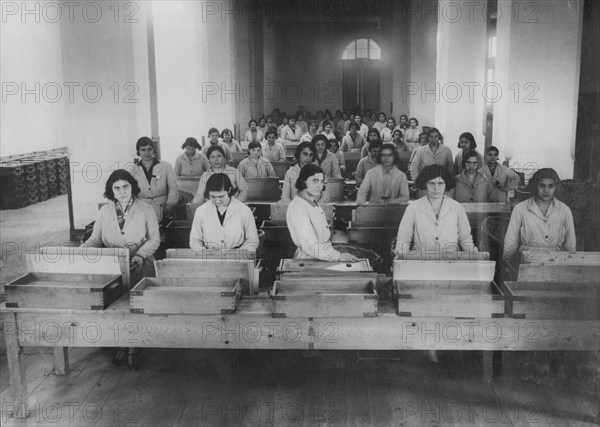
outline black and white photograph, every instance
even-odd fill
[[[600,2],[585,0],[0,0],[0,425],[9,427],[186,426],[304,427],[591,426],[600,425]]]

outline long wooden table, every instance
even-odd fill
[[[6,308],[2,303],[0,310],[4,317],[4,330],[13,400],[14,416],[23,418],[26,414],[28,398],[23,348],[29,346],[53,347],[57,374],[68,374],[67,347],[145,347],[172,348],[305,350],[309,349],[330,350],[484,350],[484,380],[491,381],[492,351],[568,350],[573,351],[598,351],[600,347],[600,321],[534,320],[507,318],[475,318],[471,319],[400,317],[390,302],[380,303],[378,317],[352,318],[272,318],[270,298],[263,294],[255,297],[243,297],[236,314],[224,315],[169,315],[165,316],[130,313],[129,295],[124,296],[104,311]]]

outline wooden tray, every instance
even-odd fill
[[[538,281],[561,282],[565,283],[572,282],[592,282],[597,283],[600,272],[600,266],[596,265],[587,265],[583,264],[579,265],[573,264],[556,264],[550,265],[542,263],[543,264],[520,264],[518,274],[518,281]]]
[[[394,280],[394,291],[399,316],[417,317],[492,318],[504,317],[505,309],[505,297],[494,282],[474,281],[432,281],[416,280],[404,281]]]
[[[513,318],[532,319],[551,319],[600,320],[600,284],[588,282],[552,282],[518,281],[516,282],[504,282],[508,304],[508,315]]]
[[[35,272],[24,275],[5,286],[6,294],[6,308],[46,308],[92,310],[104,310],[128,290],[123,283],[121,275],[108,274],[57,273],[47,272]]]
[[[393,267],[393,279],[400,281],[447,281],[450,277],[453,281],[480,282],[484,282],[488,284],[493,280],[495,271],[495,262],[482,260],[470,261],[418,260],[395,260]]]
[[[324,277],[320,278],[311,277],[302,279],[281,281],[275,281],[271,296],[273,303],[272,316],[276,318],[281,317],[295,318],[318,317],[377,317],[377,302],[378,298],[373,281],[360,277],[350,277],[341,279]]]
[[[362,259],[357,262],[352,263],[348,262],[330,262],[314,260],[282,259],[277,270],[281,279],[286,278],[294,278],[299,276],[308,277],[320,277],[337,276],[351,274],[360,274],[362,278],[364,273],[368,275],[374,280],[376,275],[372,268],[368,259]]]
[[[241,298],[242,288],[240,280],[226,279],[214,281],[210,284],[195,278],[143,278],[130,292],[130,313],[169,315],[167,314],[234,314]]]
[[[577,252],[555,251],[523,251],[521,255],[521,260],[523,264],[535,264],[558,265],[590,265],[598,267],[600,270],[600,252]]]

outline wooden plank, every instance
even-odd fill
[[[256,260],[256,253],[243,249],[221,250],[216,251],[212,250],[203,250],[197,251],[187,248],[179,248],[175,249],[167,249],[166,254],[166,259],[195,259],[208,260],[231,261],[241,262],[252,261]]]
[[[195,277],[201,282],[209,283],[215,279],[225,279],[229,278],[234,279],[243,278],[249,281],[249,276],[248,263],[255,264],[251,261],[245,262],[211,260],[211,259],[202,260],[190,259],[166,259],[164,260],[155,261],[156,276],[160,278],[171,277]]]
[[[35,254],[26,254],[26,260],[29,272],[35,272],[86,273],[89,274],[122,274],[124,286],[131,288],[130,275],[130,257],[128,248],[103,248],[61,247],[48,246],[40,248],[39,252]]]
[[[521,255],[522,260],[520,261],[524,264],[539,264],[562,265],[587,265],[600,266],[600,252],[575,252],[553,251],[523,251]]]
[[[7,356],[7,361],[10,378],[10,383],[12,394],[11,402],[6,404],[3,408],[2,413],[11,412],[15,418],[20,419],[25,419],[28,407],[28,394],[26,380],[26,370],[24,362],[23,350],[18,341],[17,315],[12,313],[5,313],[4,318],[4,332]]]
[[[197,193],[198,188],[200,180],[200,177],[176,176],[177,181],[178,189],[194,195]]]
[[[248,200],[257,201],[269,201],[276,202],[281,199],[281,193],[279,179],[277,178],[246,178],[245,180],[248,186]]]
[[[54,347],[53,351],[54,355],[54,364],[55,368],[54,369],[55,375],[67,375],[69,372],[69,366],[68,347]]]
[[[300,274],[306,276],[334,275],[355,273],[364,272],[374,272],[368,259],[361,259],[356,262],[349,262],[345,263],[310,260],[282,259],[277,271],[290,276]]]
[[[491,261],[460,261],[456,262],[448,261],[425,261],[395,260],[393,267],[393,276],[394,280],[410,281],[415,280],[439,280],[443,281],[450,277],[455,281],[479,281],[492,282],[495,271],[495,262]]]
[[[406,209],[407,205],[371,205],[369,206],[358,206],[353,212],[353,221],[359,222],[383,224],[391,224],[397,228],[401,220]]]
[[[287,209],[289,204],[281,203],[275,203],[271,205],[271,210],[270,221],[280,221],[285,222],[286,220]],[[333,223],[334,209],[334,204],[320,204],[320,205],[324,212],[328,222],[331,224]]]
[[[412,252],[404,252],[400,254],[399,260],[437,261],[474,261],[481,260],[486,261],[490,259],[489,252],[469,251],[455,251],[453,252],[447,251],[429,252],[419,251]]]
[[[398,311],[401,316],[414,317],[443,317],[466,318],[490,318],[503,317],[505,306],[504,298],[500,296],[466,293],[446,293],[442,294],[426,293],[414,293],[404,298],[400,297],[398,300]]]
[[[463,292],[475,294],[480,294],[482,293],[491,295],[495,290],[500,295],[500,291],[493,282],[477,281],[465,281],[445,280],[441,281],[435,280],[394,280],[394,286],[399,294],[410,294],[422,292],[435,293],[440,293]]]
[[[573,281],[577,282],[588,281],[597,283],[600,276],[600,267],[592,265],[556,265],[534,264],[522,264],[519,266],[518,281],[540,281],[563,282]]]

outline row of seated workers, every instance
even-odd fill
[[[421,197],[407,205],[398,229],[395,252],[398,257],[409,251],[437,250],[476,251],[467,215],[461,202],[506,201],[506,192],[520,184],[518,174],[498,163],[498,150],[491,146],[487,151],[485,163],[475,148],[475,140],[469,132],[461,135],[458,145],[463,149],[454,160],[449,148],[443,144],[441,132],[433,127],[427,131],[426,139],[413,149],[404,141],[405,134],[394,129],[392,142],[383,142],[377,128],[368,129],[365,144],[349,145],[355,143],[360,128],[355,116],[341,147],[323,131],[315,133],[311,140],[299,141],[294,151],[295,163],[285,173],[281,201],[289,204],[286,218],[289,231],[296,248],[295,258],[345,262],[357,260],[353,254],[338,251],[331,241],[329,224],[321,205],[327,202],[327,180],[339,176],[341,165],[335,153],[360,149],[367,154],[361,161],[367,170],[362,180],[356,179],[358,187],[357,203],[388,204],[407,204],[409,200],[408,176],[399,167],[399,151],[410,151],[410,175]],[[286,143],[272,134],[277,128],[267,130],[266,142],[258,142],[252,129],[257,124],[251,121],[247,157],[236,169],[226,164],[232,145],[231,135],[211,128],[208,145],[202,149],[196,140],[189,138],[183,144],[184,154],[177,159],[175,170],[166,162],[155,158],[153,141],[147,137],[140,138],[135,145],[140,160],[128,170],[116,170],[107,179],[104,196],[110,201],[100,209],[90,237],[83,246],[129,247],[132,263],[151,275],[153,271],[153,255],[160,245],[159,221],[178,203],[177,176],[196,175],[200,177],[197,192],[190,203],[196,208],[190,235],[190,247],[195,250],[208,249],[215,250],[244,249],[255,252],[259,242],[253,213],[245,203],[247,186],[243,177],[270,175],[269,160],[273,146]],[[575,250],[575,232],[572,213],[566,205],[554,197],[561,180],[553,169],[545,168],[537,171],[529,181],[530,198],[516,205],[512,212],[504,243],[503,258],[510,258],[522,250]],[[286,127],[293,130],[297,124],[290,119]]]

